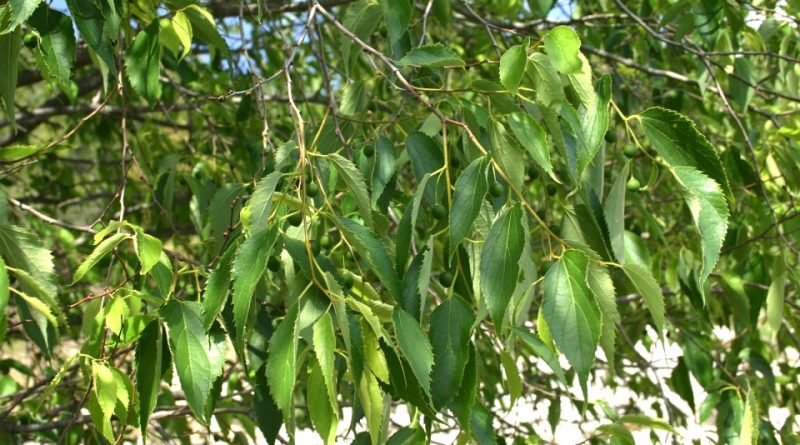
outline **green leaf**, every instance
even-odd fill
[[[609,363],[609,369],[613,370],[615,361],[615,351],[616,325],[621,321],[617,306],[614,285],[608,270],[594,263],[589,263],[587,278],[587,284],[593,293],[600,311],[602,323],[599,342],[606,356]]]
[[[108,22],[95,2],[91,0],[67,0],[71,14],[80,33],[87,45],[96,53],[103,68],[107,72],[116,72],[116,64],[114,58],[114,51],[112,41],[115,43],[117,38],[117,33],[110,34],[105,31],[105,24]]]
[[[534,67],[534,82],[536,89],[537,98],[547,107],[559,104],[565,101],[565,96],[561,78],[559,74],[548,57],[542,53],[536,52],[531,57],[532,66]]]
[[[409,27],[413,11],[412,3],[408,0],[381,0],[380,3],[386,25],[389,42],[393,44],[399,40]]]
[[[334,410],[337,406],[336,400],[335,365],[336,339],[332,319],[328,310],[324,315],[318,319],[313,328],[313,343],[314,349],[322,376],[324,379],[324,385],[327,390],[328,398]]]
[[[183,49],[179,59],[183,59],[191,50],[192,36],[192,26],[187,15],[184,11],[177,11],[171,21],[172,27]]]
[[[399,308],[395,308],[393,318],[397,340],[400,350],[408,361],[414,374],[425,393],[430,396],[431,394],[431,379],[430,375],[434,362],[434,358],[430,342],[420,326],[418,321],[408,313]]]
[[[742,445],[757,445],[758,443],[760,425],[758,401],[755,391],[751,388],[750,388],[747,394],[739,439],[739,443]]]
[[[515,94],[524,75],[527,62],[527,49],[528,43],[516,45],[509,48],[501,57],[499,67],[499,75],[501,84],[510,91]]]
[[[629,175],[629,164],[626,164],[616,178],[604,202],[604,215],[608,228],[610,243],[615,257],[619,263],[625,263],[625,200],[626,186]]]
[[[51,251],[43,247],[38,236],[24,228],[8,225],[0,224],[0,254],[5,260],[8,266],[14,267],[25,271],[36,280],[37,286],[47,293],[50,300],[55,301],[57,290],[55,282],[55,269]],[[27,285],[23,285],[23,289],[29,290]]]
[[[787,280],[787,274],[783,265],[775,268],[780,269],[774,277],[767,294],[766,304],[767,326],[769,334],[773,337],[777,334],[781,327],[783,319],[785,291]],[[3,286],[0,283],[0,288]]]
[[[41,0],[8,0],[11,7],[11,17],[7,29],[13,30],[26,21],[33,13],[37,8],[41,2]]]
[[[228,57],[231,53],[225,40],[220,33],[214,18],[206,8],[196,4],[191,4],[183,9],[182,9],[191,23],[194,36],[207,43],[218,51],[224,57]]]
[[[10,290],[9,278],[5,263],[1,255],[0,257],[0,341],[4,338],[7,324],[6,313],[5,311],[9,301],[9,288]]]
[[[424,431],[418,427],[417,428],[407,427],[403,427],[398,430],[390,437],[386,443],[386,445],[422,445],[426,444],[426,436]]]
[[[575,31],[569,27],[563,25],[552,28],[544,35],[543,40],[547,54],[553,65],[560,72],[566,74],[572,74],[580,72],[582,63],[579,57],[581,43],[580,39]]]
[[[557,356],[554,353],[552,349],[536,336],[530,332],[521,328],[515,327],[512,331],[523,340],[527,345],[531,347],[536,355],[546,362],[560,382],[565,386],[567,385],[565,375]]]
[[[160,387],[163,353],[162,328],[159,320],[152,320],[142,332],[137,343],[135,355],[136,383],[136,389],[140,427],[142,431],[142,437],[146,438],[149,418],[156,406]]]
[[[360,170],[349,160],[335,153],[328,155],[328,159],[330,160],[344,180],[350,191],[354,197],[358,206],[360,214],[367,226],[372,226],[371,203],[364,178]]]
[[[93,389],[104,418],[109,419],[112,415],[116,406],[117,392],[116,383],[113,372],[106,366],[96,361],[92,363],[92,371]]]
[[[508,115],[507,120],[510,128],[519,143],[526,149],[537,165],[545,171],[550,177],[559,182],[556,177],[551,162],[550,155],[545,133],[541,126],[528,113],[519,112]]]
[[[518,368],[517,368],[516,364],[510,354],[506,351],[502,351],[500,357],[505,377],[503,385],[508,391],[512,406],[522,394],[522,383]]]
[[[203,322],[203,313],[201,303],[172,300],[160,309],[160,314],[166,324],[171,354],[186,400],[196,417],[206,425],[207,421],[205,408],[213,385],[213,378],[209,359],[206,348],[209,343]]]
[[[69,83],[76,50],[75,36],[73,31],[72,20],[66,15],[42,4],[36,10],[29,20],[40,36],[39,46],[44,56],[43,60],[49,75],[61,84],[65,85]]]
[[[18,71],[18,59],[19,51],[22,45],[22,34],[20,29],[16,29],[15,31],[4,34],[0,34],[0,65],[4,67],[4,75],[0,77],[0,96],[4,104],[4,109],[12,131],[16,131],[16,126],[15,95],[17,83]]]
[[[430,315],[430,339],[434,360],[431,376],[431,392],[433,405],[438,409],[445,406],[457,395],[460,390],[465,367],[469,357],[470,341],[472,326],[475,321],[474,313],[468,304],[458,297],[452,296],[439,305]]]
[[[216,267],[209,275],[202,298],[204,309],[204,324],[206,328],[210,328],[212,324],[223,308],[227,299],[232,278],[232,260],[236,250],[233,246],[224,253]]]
[[[552,335],[553,339],[577,373],[585,398],[587,395],[587,379],[599,341],[601,330],[601,314],[594,300],[593,294],[587,284],[587,277],[589,261],[585,254],[577,250],[567,250],[559,260],[551,266],[544,278],[544,298],[542,306],[544,317]]]
[[[488,188],[487,183],[486,169],[489,164],[489,158],[483,156],[471,162],[456,180],[455,189],[450,215],[449,242],[450,256],[454,256],[458,246],[469,233],[473,223],[479,212]]]
[[[380,6],[375,2],[364,0],[359,0],[349,5],[346,10],[341,24],[347,29],[363,41],[368,41],[369,37],[380,22],[381,10]],[[353,40],[347,36],[343,36],[341,46],[341,56],[344,62],[345,71],[348,75],[361,52],[361,50]]]
[[[597,83],[596,89],[597,93],[593,96],[594,100],[590,104],[586,105],[582,104],[578,110],[585,140],[585,151],[580,151],[578,157],[578,166],[579,172],[583,172],[595,158],[604,140],[604,138],[609,126],[609,105],[611,94],[611,80],[608,75],[604,75]]]
[[[398,62],[399,66],[404,67],[408,66],[419,67],[436,68],[448,66],[464,66],[464,61],[458,55],[448,48],[440,44],[436,44],[418,47],[411,50]]]
[[[110,253],[123,241],[130,238],[129,234],[122,232],[113,235],[99,243],[90,255],[86,257],[77,269],[73,277],[72,285],[73,285],[79,281],[95,266],[106,256]]]
[[[623,266],[623,270],[642,297],[651,314],[655,326],[660,335],[663,335],[664,330],[665,314],[664,304],[662,291],[658,283],[653,277],[650,271],[638,265],[629,263]]]
[[[335,443],[336,437],[336,429],[338,422],[337,414],[335,410],[335,399],[329,400],[323,373],[318,363],[314,363],[311,369],[307,384],[306,398],[307,402],[309,415],[316,431],[323,438],[325,445],[331,445]]]
[[[717,263],[728,228],[729,215],[726,200],[719,184],[703,173],[691,167],[673,167],[672,172],[684,190],[684,197],[702,241],[701,245],[703,258],[703,264],[699,279],[699,283],[701,288]]]
[[[481,290],[493,322],[498,330],[502,325],[505,313],[512,295],[516,287],[519,270],[519,260],[523,250],[525,237],[521,221],[522,217],[521,207],[517,204],[504,211],[493,223],[488,233],[484,244],[481,250],[480,269],[481,281]]]
[[[724,168],[712,145],[697,129],[694,123],[684,115],[668,109],[654,107],[646,110],[639,115],[645,134],[653,147],[662,158],[672,167],[693,167],[712,179],[720,186],[727,196],[733,197]]]
[[[240,357],[244,357],[244,347],[247,343],[246,332],[255,290],[259,281],[264,275],[266,271],[267,259],[271,252],[278,235],[278,225],[273,225],[270,229],[256,233],[242,243],[237,249],[233,264],[233,318],[236,331],[236,348]]]
[[[41,145],[30,145],[16,144],[3,147],[0,148],[0,163],[11,163],[20,161],[34,156],[38,154],[43,154],[49,151],[52,151]]]
[[[342,217],[337,217],[337,224],[347,239],[364,258],[369,266],[377,276],[381,282],[391,294],[393,298],[398,298],[401,294],[401,288],[399,280],[393,268],[391,258],[383,242],[371,231],[365,227],[349,219]]]
[[[272,206],[272,199],[277,185],[282,175],[278,170],[267,175],[258,181],[248,203],[251,210],[249,222],[250,224],[250,229],[254,234],[267,229],[269,224],[269,217]]]
[[[518,190],[522,190],[525,176],[525,165],[522,154],[514,141],[510,137],[506,129],[501,122],[492,120],[489,129],[491,144],[491,155],[495,162],[508,177],[511,186]]]
[[[143,275],[147,274],[155,265],[159,261],[162,251],[162,243],[159,239],[147,234],[142,230],[137,230],[136,233],[136,244],[135,242],[136,252],[141,265],[140,274]]]
[[[158,34],[158,22],[155,21],[148,26],[142,29],[135,37],[125,57],[125,61],[128,77],[135,92],[145,98],[152,107],[161,95],[160,68],[160,61],[161,55]]]
[[[277,327],[269,343],[267,364],[266,365],[267,379],[273,399],[282,412],[285,420],[292,416],[292,396],[295,384],[297,345],[298,340],[297,331],[297,321],[298,307],[296,303],[291,307],[283,320]]]

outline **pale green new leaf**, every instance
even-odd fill
[[[104,418],[108,419],[112,416],[117,399],[116,394],[117,392],[116,383],[113,372],[106,366],[96,361],[92,363],[92,371],[93,389]]]
[[[146,99],[151,106],[159,99],[161,93],[160,70],[160,60],[161,56],[158,36],[159,28],[158,21],[154,22],[138,32],[127,52],[125,62],[127,74],[134,91]]]
[[[582,64],[581,58],[579,58],[581,41],[576,32],[569,27],[563,25],[552,28],[544,35],[543,40],[547,54],[555,68],[559,71],[565,74],[574,74],[580,72]]]
[[[487,191],[487,185],[486,168],[489,163],[489,158],[481,157],[470,163],[456,180],[450,216],[449,241],[450,257],[456,252],[458,246],[469,233],[473,223],[479,212]]]
[[[544,316],[554,341],[578,374],[583,393],[587,396],[587,380],[601,334],[601,315],[591,290],[587,285],[588,259],[583,252],[576,250],[567,250],[559,260],[551,266],[544,278],[544,298],[542,307]]]
[[[756,393],[751,387],[747,394],[747,395],[741,427],[739,442],[742,445],[757,445],[758,443],[760,425],[758,401]]]
[[[105,239],[97,245],[91,254],[87,256],[74,273],[72,284],[74,284],[81,280],[85,275],[123,241],[130,238],[130,235],[121,231]]]
[[[556,177],[551,162],[549,148],[547,144],[546,134],[540,125],[528,113],[519,112],[510,114],[507,118],[509,126],[512,132],[521,145],[526,149],[537,165],[545,171],[550,177],[559,182]]]
[[[451,401],[460,391],[465,366],[469,357],[470,341],[472,326],[475,320],[475,315],[468,304],[456,296],[452,296],[439,305],[430,315],[430,339],[434,360],[431,376],[431,394],[434,407],[441,408]]]
[[[136,252],[141,265],[140,274],[143,275],[147,274],[159,261],[162,251],[162,243],[159,239],[145,233],[141,230],[137,230],[136,233],[136,244],[135,242]]]
[[[296,370],[296,360],[298,341],[296,322],[297,322],[298,307],[296,303],[291,307],[283,320],[279,324],[270,340],[268,350],[268,358],[266,366],[267,379],[273,399],[286,420],[291,417],[292,401],[292,396],[295,384]]]
[[[440,44],[428,45],[412,49],[397,63],[401,66],[408,66],[434,68],[449,66],[464,66],[464,61],[458,55],[448,48]]]
[[[191,4],[183,9],[192,26],[192,34],[216,49],[222,56],[226,57],[230,55],[230,51],[227,43],[220,33],[214,18],[208,10],[197,4]]]
[[[0,78],[0,97],[3,101],[5,113],[8,119],[12,131],[16,131],[15,110],[15,97],[18,74],[18,67],[17,67],[19,51],[22,45],[22,34],[20,29],[17,29],[12,32],[4,34],[0,34],[0,66],[5,67],[4,73]]]
[[[515,45],[509,48],[501,57],[499,67],[499,75],[501,84],[510,91],[515,94],[523,77],[527,62],[527,43],[523,44]]]
[[[363,176],[360,170],[349,160],[336,153],[328,155],[328,158],[335,167],[344,180],[354,197],[358,206],[360,214],[367,226],[372,226],[372,219],[370,198],[367,192],[367,187]]]
[[[623,266],[623,271],[633,284],[641,295],[647,307],[650,312],[659,335],[663,335],[665,318],[664,299],[662,291],[658,283],[653,277],[650,271],[636,264],[628,263]]]
[[[491,226],[481,251],[480,267],[481,285],[481,290],[493,322],[498,330],[502,325],[504,316],[510,300],[516,286],[519,270],[519,260],[522,253],[525,238],[521,219],[523,214],[518,204],[509,208],[498,217]]]
[[[333,409],[337,406],[336,401],[335,362],[336,338],[332,319],[328,310],[324,315],[318,319],[313,328],[313,343],[314,349],[327,393]]]
[[[620,321],[620,316],[617,307],[614,285],[610,275],[606,269],[594,263],[590,262],[588,267],[587,284],[592,291],[600,311],[602,323],[601,325],[600,344],[608,360],[610,369],[614,370],[615,352],[616,326]]]
[[[684,189],[684,197],[702,241],[703,264],[699,280],[701,287],[711,273],[719,258],[723,242],[727,232],[729,221],[729,213],[725,197],[719,183],[693,167],[672,167],[673,174]]]
[[[208,422],[205,409],[213,383],[213,377],[211,371],[211,366],[207,352],[208,339],[203,321],[203,313],[201,303],[172,300],[160,310],[160,315],[166,324],[171,354],[186,400],[196,417],[203,423]]]
[[[256,233],[242,243],[237,249],[233,264],[233,318],[236,331],[236,350],[243,357],[244,347],[247,343],[247,325],[254,297],[254,293],[259,280],[265,275],[267,259],[271,252],[278,235],[278,226],[274,225],[269,229]]]
[[[430,342],[420,326],[418,321],[408,313],[399,308],[395,308],[393,318],[397,340],[400,350],[408,361],[414,374],[423,390],[427,395],[431,395],[431,378],[430,374],[434,363],[434,357]]]
[[[274,171],[258,181],[248,203],[251,210],[249,222],[251,231],[255,234],[268,228],[269,222],[269,217],[272,206],[272,199],[277,185],[281,177],[280,171]]]
[[[174,32],[183,48],[180,58],[181,60],[191,51],[192,35],[192,26],[187,15],[184,11],[178,11],[172,19],[171,22]]]
[[[780,270],[773,279],[767,294],[766,305],[766,310],[767,328],[770,335],[774,337],[780,329],[782,324],[784,307],[785,291],[787,280],[787,274],[785,270]]]

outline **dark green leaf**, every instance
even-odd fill
[[[663,335],[664,330],[665,314],[663,296],[661,289],[657,282],[653,277],[650,271],[636,264],[629,263],[624,265],[623,270],[641,295],[653,318],[653,322],[660,336]]]
[[[391,259],[384,244],[375,234],[365,227],[347,218],[339,217],[336,222],[349,241],[364,258],[369,266],[394,298],[398,298],[400,294],[400,283],[393,268]]]
[[[413,11],[412,3],[407,0],[381,0],[381,5],[390,43],[397,42],[406,31],[410,23]]]
[[[454,255],[459,245],[469,233],[473,223],[479,212],[487,191],[487,185],[486,168],[489,164],[489,158],[481,157],[470,163],[456,181],[452,207],[450,214],[449,243],[450,257]]]
[[[367,191],[367,187],[363,176],[356,166],[349,160],[335,153],[328,155],[328,158],[335,167],[344,180],[355,199],[358,206],[360,215],[368,226],[372,226],[371,202]]]
[[[72,67],[74,62],[76,49],[75,36],[73,31],[72,20],[66,15],[44,5],[40,5],[31,17],[30,22],[36,29],[40,36],[40,48],[43,54],[45,64],[50,76],[60,83],[65,84],[69,83]]]
[[[155,21],[148,26],[142,29],[136,36],[127,52],[125,59],[127,74],[134,91],[146,99],[152,107],[161,95],[160,68],[160,62],[161,54],[158,36],[158,22]]]
[[[464,62],[460,57],[451,50],[443,45],[435,44],[415,48],[408,52],[398,63],[401,66],[409,66],[435,68],[449,66],[463,66]]]
[[[510,114],[507,118],[510,127],[514,135],[521,145],[525,148],[536,163],[541,168],[555,180],[555,175],[551,161],[545,133],[541,126],[527,113],[519,112]]]
[[[276,187],[282,175],[278,170],[267,175],[258,181],[248,203],[251,209],[249,222],[251,230],[254,234],[267,229],[269,225],[269,218],[272,205],[272,198]]]
[[[11,13],[10,22],[8,25],[8,29],[14,29],[27,20],[33,13],[41,2],[41,0],[8,0],[11,7]]]
[[[296,373],[296,360],[298,341],[296,322],[297,322],[298,308],[296,304],[291,307],[283,320],[279,324],[270,340],[266,368],[267,379],[273,399],[283,414],[286,420],[291,417],[292,397],[294,389]]]
[[[5,73],[0,79],[0,97],[3,100],[5,112],[13,132],[16,129],[15,110],[15,98],[18,74],[17,73],[18,54],[22,44],[22,32],[17,28],[16,30],[5,34],[0,34],[0,63],[4,68]]]
[[[162,330],[159,320],[152,320],[142,332],[137,343],[135,356],[136,368],[136,386],[139,418],[143,439],[147,436],[148,421],[157,404],[157,400],[160,387],[162,364]]]
[[[434,360],[431,376],[431,388],[434,407],[439,408],[447,405],[456,395],[460,391],[464,371],[469,355],[471,330],[475,319],[473,312],[469,305],[458,297],[453,296],[447,299],[432,312],[430,320],[430,337]]]
[[[110,35],[105,30],[105,26],[108,21],[104,18],[102,13],[98,8],[95,2],[91,0],[67,0],[67,4],[77,27],[86,43],[97,55],[106,72],[116,72],[116,67],[112,42],[116,42],[117,37],[116,33]]]
[[[509,48],[502,56],[500,60],[499,71],[500,82],[508,90],[515,94],[523,77],[527,63],[527,43],[516,45]]]
[[[394,311],[393,319],[399,347],[409,364],[420,385],[427,395],[431,395],[431,379],[430,375],[434,362],[434,358],[430,343],[427,337],[420,327],[418,321],[410,315],[401,309],[397,308]]]
[[[522,253],[525,239],[521,220],[522,214],[520,205],[514,205],[502,213],[493,223],[487,235],[481,254],[480,270],[481,280],[481,290],[493,322],[498,329],[502,326],[505,313],[512,295],[516,287],[519,270],[519,260]]]

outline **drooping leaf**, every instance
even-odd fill
[[[191,23],[187,14],[183,11],[177,11],[171,21],[172,27],[183,49],[180,58],[184,58],[189,53],[191,49],[193,30]]]
[[[355,198],[361,216],[368,226],[372,226],[372,221],[371,204],[364,178],[360,171],[351,161],[334,152],[327,157],[336,168]]]
[[[544,316],[554,341],[578,374],[580,383],[585,397],[587,393],[586,383],[601,333],[601,315],[590,289],[587,284],[588,260],[585,254],[577,250],[567,250],[559,260],[551,266],[544,278],[544,298],[542,307]]]
[[[126,71],[131,84],[135,92],[145,98],[152,107],[161,96],[160,67],[161,52],[158,37],[158,22],[155,21],[138,32],[125,56]]]
[[[158,262],[162,252],[162,243],[159,239],[147,234],[142,230],[136,230],[136,252],[140,262],[140,274],[143,275],[147,274]]]
[[[448,48],[440,44],[435,44],[415,48],[408,52],[397,64],[401,66],[408,66],[419,67],[436,68],[448,66],[464,66],[464,61],[458,55]]]
[[[430,322],[430,339],[434,360],[431,376],[431,393],[434,407],[439,408],[447,405],[458,393],[460,389],[465,368],[469,355],[471,330],[475,320],[473,312],[469,305],[460,298],[454,296],[447,299],[431,313]]]
[[[159,320],[152,320],[142,332],[137,343],[135,356],[136,370],[136,391],[138,404],[139,421],[143,439],[147,436],[146,432],[149,419],[156,406],[160,386],[162,366],[162,329]]]
[[[29,20],[36,29],[40,36],[40,48],[43,54],[46,67],[50,76],[58,82],[65,85],[69,82],[75,57],[76,45],[71,19],[66,15],[41,3]]]
[[[491,121],[490,126],[491,154],[494,161],[507,176],[511,186],[518,190],[522,189],[524,180],[525,170],[525,165],[522,153],[508,133],[505,127],[498,121]]]
[[[298,305],[294,304],[289,310],[284,318],[277,327],[270,341],[268,351],[268,358],[266,366],[267,380],[274,401],[283,414],[285,420],[292,415],[290,411],[292,406],[292,395],[294,390],[296,374],[297,334],[297,325]]]
[[[246,332],[251,307],[253,303],[255,289],[258,282],[266,272],[267,259],[277,238],[278,232],[278,226],[274,224],[271,228],[254,234],[240,245],[237,249],[233,264],[233,318],[236,329],[236,345],[237,351],[241,357],[247,342]]]
[[[519,260],[522,253],[525,238],[521,221],[522,213],[519,205],[514,205],[499,215],[490,228],[481,251],[480,271],[481,277],[481,290],[493,322],[498,329],[502,325],[504,316],[510,300],[515,288],[519,271]]]
[[[601,321],[600,344],[610,365],[609,368],[613,370],[615,361],[615,354],[616,326],[621,320],[617,307],[614,285],[610,275],[606,269],[594,263],[589,263],[587,278],[587,284],[593,293],[601,315]]]
[[[92,370],[93,390],[103,414],[104,418],[108,419],[112,416],[116,402],[116,384],[113,372],[108,367],[96,361],[92,363]]]
[[[282,175],[278,170],[267,175],[257,183],[248,203],[251,210],[249,223],[251,230],[254,234],[268,228],[269,222],[269,217],[272,206],[272,198],[276,187]]]
[[[412,4],[407,0],[381,0],[380,4],[382,9],[390,43],[397,42],[400,38],[407,30],[412,16],[413,10]]]
[[[719,184],[700,171],[692,167],[673,167],[672,172],[684,190],[684,197],[702,241],[701,245],[703,258],[703,264],[698,283],[702,286],[712,271],[718,261],[723,242],[727,233],[729,217],[727,202]]]
[[[309,415],[317,433],[322,437],[326,445],[331,445],[335,443],[336,435],[336,429],[338,422],[337,414],[334,408],[335,399],[331,401],[326,390],[325,379],[318,363],[314,363],[308,378],[306,396]]]
[[[716,182],[727,196],[732,196],[725,170],[718,156],[713,147],[709,142],[697,129],[694,123],[684,115],[668,109],[654,107],[646,110],[638,115],[645,133],[651,145],[666,162],[673,167],[692,167],[702,172]]]
[[[537,122],[527,113],[518,112],[508,115],[507,119],[512,132],[521,145],[526,149],[537,165],[545,171],[551,178],[556,179],[550,157],[549,148],[547,144],[545,132]]]
[[[500,60],[499,71],[500,81],[503,86],[515,94],[523,77],[527,63],[527,43],[525,44],[515,45],[509,48],[502,56]]]
[[[488,188],[486,174],[489,158],[481,157],[470,163],[456,181],[450,218],[449,239],[450,257],[454,255],[458,246],[469,233],[473,223],[479,212]]]
[[[558,379],[562,384],[566,386],[566,377],[558,359],[553,350],[535,335],[521,328],[515,327],[512,331],[523,340],[529,346],[533,349],[534,353],[547,363]]]
[[[220,33],[214,18],[208,10],[197,4],[191,4],[182,10],[186,15],[192,25],[193,35],[206,42],[224,57],[228,57],[230,53],[228,45]]]
[[[660,335],[663,335],[664,330],[665,314],[663,295],[662,291],[658,283],[653,277],[650,271],[636,264],[624,264],[623,270],[641,295],[647,307],[651,314],[655,326]]]
[[[223,255],[214,270],[209,274],[203,294],[202,299],[204,310],[204,324],[206,328],[210,328],[213,322],[219,314],[228,298],[229,290],[232,279],[232,261],[236,250],[232,247],[227,250]]]
[[[783,321],[784,304],[787,279],[787,272],[783,270],[785,266],[781,266],[776,267],[776,273],[770,286],[767,294],[766,305],[767,327],[770,334],[774,337],[780,329]]]
[[[336,386],[334,373],[336,345],[336,340],[332,318],[327,310],[324,315],[318,319],[313,328],[313,342],[314,350],[320,370],[332,409],[336,409]]]
[[[629,175],[629,165],[626,165],[620,172],[614,182],[604,202],[604,214],[608,229],[611,247],[618,263],[625,263],[625,198],[626,186]]]
[[[170,351],[186,400],[195,416],[203,423],[207,423],[206,412],[205,408],[209,398],[213,383],[210,363],[206,348],[209,342],[203,322],[203,313],[201,303],[172,300],[159,310],[159,312],[167,327]]]
[[[743,445],[757,445],[759,442],[759,433],[760,425],[758,401],[756,397],[756,393],[751,387],[747,394],[739,439],[739,443]]]
[[[347,218],[339,217],[337,223],[349,242],[355,247],[357,252],[364,257],[367,263],[383,284],[394,298],[399,298],[401,289],[399,280],[392,265],[391,259],[384,244],[375,234],[365,227]]]
[[[434,362],[434,358],[430,342],[425,334],[420,327],[418,321],[399,307],[394,310],[393,318],[397,340],[399,346],[401,351],[411,366],[411,368],[420,385],[427,395],[431,395],[431,379],[430,375]]]
[[[11,14],[10,21],[8,24],[8,29],[16,29],[21,24],[25,22],[33,13],[41,2],[41,0],[10,0],[9,2],[11,9]]]
[[[12,131],[16,131],[16,120],[15,101],[18,73],[18,67],[17,67],[19,51],[22,45],[22,34],[20,28],[5,34],[0,34],[0,65],[5,66],[5,73],[0,79],[0,97],[3,101],[5,113],[11,126]]]
[[[534,82],[538,99],[547,107],[562,103],[565,99],[564,90],[560,76],[550,59],[546,55],[536,51],[530,58],[534,71]]]
[[[97,55],[103,68],[107,72],[116,72],[116,65],[114,59],[114,53],[112,43],[116,41],[116,33],[111,36],[109,36],[105,29],[105,25],[108,21],[103,15],[103,13],[98,7],[96,3],[91,0],[67,0],[70,12],[81,35],[86,43]]]

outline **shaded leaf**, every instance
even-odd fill
[[[516,286],[519,270],[519,259],[522,253],[525,239],[521,220],[522,214],[520,205],[514,205],[498,216],[492,225],[481,250],[480,270],[481,278],[481,290],[493,322],[498,329],[502,325],[504,316],[510,300]]]
[[[393,318],[398,344],[402,353],[408,361],[414,374],[419,382],[420,385],[427,395],[431,395],[431,379],[430,375],[434,362],[434,358],[430,342],[420,327],[418,321],[400,308],[395,308]]]
[[[431,375],[431,393],[434,407],[441,408],[451,401],[458,393],[461,387],[464,370],[469,357],[471,330],[475,320],[474,313],[468,304],[458,297],[453,296],[444,301],[431,313],[430,322],[430,340],[434,358],[434,362]]]

